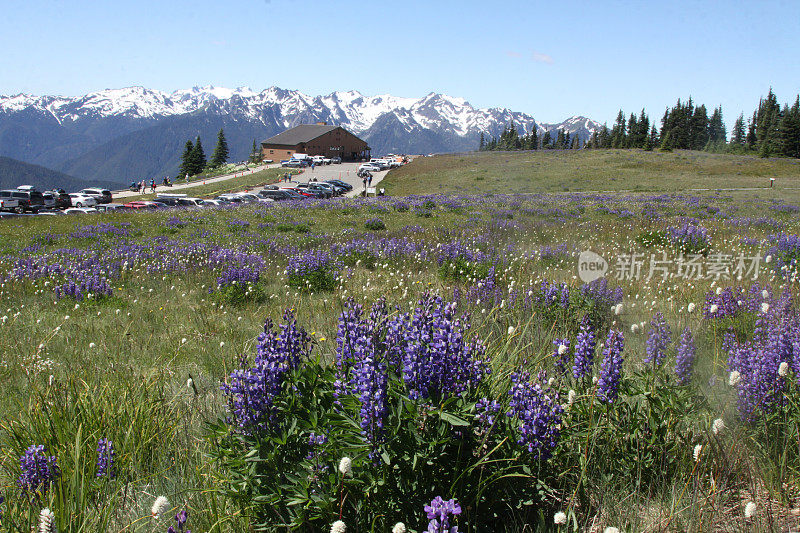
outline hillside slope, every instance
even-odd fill
[[[667,153],[629,150],[540,150],[523,152],[480,152],[419,158],[404,167],[391,171],[381,183],[389,195],[429,194],[526,193],[594,191],[654,191],[677,192],[695,189],[756,188],[769,187],[769,178],[776,178],[774,192],[791,201],[800,201],[800,166],[796,160],[682,151]]]
[[[41,166],[27,163],[6,157],[0,156],[0,189],[15,188],[20,185],[32,185],[41,190],[47,190],[57,187],[62,188],[70,192],[92,186],[111,187],[115,184],[102,181],[79,178]]]

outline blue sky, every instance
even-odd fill
[[[433,91],[463,97],[476,107],[504,107],[532,114],[538,121],[553,122],[578,114],[610,123],[621,106],[627,113],[643,108],[659,120],[665,107],[688,95],[712,108],[721,103],[728,128],[741,110],[748,114],[772,85],[781,102],[792,101],[800,89],[800,2],[567,1],[563,2],[420,1],[384,2],[257,0],[139,0],[135,2],[32,0],[6,3],[0,42],[0,94],[19,93],[77,95],[96,90],[137,85],[167,91],[199,85],[248,86],[257,91],[273,85],[314,95],[353,89],[363,93],[418,97]],[[294,59],[281,66],[271,56]]]

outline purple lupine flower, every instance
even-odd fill
[[[696,351],[694,340],[689,327],[686,327],[681,335],[677,350],[675,371],[679,385],[688,385],[691,380]]]
[[[186,524],[188,520],[188,512],[184,509],[175,515],[174,519],[177,523],[177,530],[172,526],[168,527],[167,533],[191,533],[191,530],[185,529]]]
[[[739,373],[739,378],[736,384],[740,417],[747,422],[754,422],[763,414],[770,413],[785,401],[785,389],[788,367],[793,365],[796,357],[795,348],[800,328],[800,320],[795,312],[786,306],[788,301],[778,303],[765,315],[760,316],[757,322],[758,335],[754,333],[753,339],[742,343],[733,340],[729,341],[729,369]],[[782,371],[782,366],[787,368]]]
[[[507,416],[516,418],[519,423],[520,436],[517,442],[526,447],[536,458],[547,460],[556,446],[560,435],[559,427],[563,410],[558,401],[558,393],[541,384],[547,380],[545,374],[540,374],[536,382],[531,382],[529,372],[516,372],[511,375],[512,385],[509,391],[510,401]]]
[[[96,477],[101,477],[106,476],[112,480],[115,476],[115,450],[112,441],[105,438],[99,440],[97,449],[98,457],[96,467]]]
[[[460,506],[454,499],[444,500],[438,495],[431,501],[430,505],[425,505],[424,510],[429,521],[427,533],[459,533],[456,525],[451,526],[451,518],[461,514],[462,511]]]
[[[314,250],[290,257],[286,270],[287,276],[297,276],[301,278],[306,277],[312,273],[317,272],[330,272],[334,277],[338,276],[338,265],[329,252],[318,250]]]
[[[337,338],[337,378],[334,384],[336,398],[348,393],[356,394],[361,402],[360,415],[360,423],[362,433],[373,446],[370,456],[374,456],[378,445],[382,441],[384,421],[388,413],[388,380],[387,349],[381,338],[386,325],[387,309],[385,299],[381,299],[373,305],[367,320],[363,320],[363,307],[350,298],[345,304],[345,308],[340,316]]]
[[[489,399],[484,397],[477,401],[475,407],[476,411],[475,420],[483,431],[494,425],[495,420],[495,416],[500,410],[501,406],[498,401]]]
[[[707,229],[696,224],[695,220],[687,220],[680,226],[672,226],[668,228],[668,232],[670,240],[679,250],[685,253],[701,253],[705,251],[709,248],[710,243]]]
[[[288,310],[284,314],[284,322],[276,333],[270,318],[265,322],[264,331],[258,338],[257,351],[253,366],[248,368],[246,358],[242,362],[242,368],[231,373],[227,383],[223,383],[221,390],[227,396],[229,411],[229,422],[236,425],[244,434],[255,434],[271,431],[279,423],[278,412],[275,402],[283,390],[286,375],[298,368],[302,360],[310,356],[310,338],[304,329],[298,326],[293,313]]]
[[[593,359],[596,345],[596,338],[591,326],[591,322],[588,315],[582,319],[579,332],[576,338],[574,352],[573,376],[577,381],[592,374]]]
[[[18,484],[24,493],[39,497],[44,496],[47,492],[51,483],[57,479],[60,475],[60,470],[58,466],[56,456],[46,456],[47,451],[44,445],[32,445],[25,451],[24,455],[20,457],[20,462],[21,474],[18,480]]]
[[[456,318],[454,303],[445,304],[440,297],[424,294],[411,317],[405,313],[387,324],[387,339],[391,352],[397,355],[401,361],[403,378],[412,400],[433,398],[437,401],[454,395],[458,395],[479,384],[490,371],[488,361],[481,359],[485,351],[483,344],[478,341],[468,342],[464,337],[470,326],[467,317]]]
[[[551,355],[554,360],[556,369],[561,373],[565,372],[569,363],[569,347],[570,343],[568,339],[560,338],[556,338],[553,342],[555,349]]]
[[[621,287],[613,288],[609,288],[606,278],[599,278],[591,282],[582,285],[580,289],[583,296],[594,302],[597,307],[603,309],[607,309],[621,302],[623,298],[623,291]]]
[[[245,286],[259,282],[260,276],[258,270],[245,266],[242,267],[232,266],[223,271],[217,279],[217,288],[222,289],[230,286],[239,285]]]
[[[657,312],[651,320],[649,333],[646,345],[647,356],[644,360],[645,363],[652,363],[656,367],[660,367],[665,359],[667,349],[671,341],[671,331],[661,312]]]
[[[306,456],[306,459],[313,462],[313,470],[316,475],[325,471],[329,468],[326,458],[327,453],[324,446],[328,441],[328,437],[323,434],[318,434],[311,432],[308,439],[309,451]]]
[[[603,359],[598,383],[596,396],[603,403],[612,403],[617,399],[621,377],[623,361],[622,353],[624,348],[624,336],[620,331],[612,329],[609,332],[603,351]]]

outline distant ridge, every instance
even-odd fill
[[[41,190],[49,190],[57,187],[72,192],[91,186],[112,187],[116,184],[95,180],[89,180],[77,178],[42,166],[27,163],[6,157],[0,156],[0,189],[12,189],[22,185],[32,185]]]
[[[541,132],[563,129],[573,137],[587,138],[601,125],[584,117],[573,117],[559,124],[537,124],[533,116],[503,108],[475,108],[464,99],[435,93],[419,98],[407,98],[388,95],[366,96],[356,91],[338,91],[322,96],[309,96],[300,92],[273,87],[257,92],[247,88],[230,89],[208,86],[167,93],[142,87],[104,90],[77,97],[18,95],[0,97],[0,155],[46,166],[68,174],[123,183],[136,179],[173,175],[177,172],[179,155],[187,139],[200,135],[207,150],[212,150],[219,129],[224,127],[233,161],[243,160],[248,156],[254,139],[258,142],[299,124],[327,123],[344,127],[367,141],[375,154],[446,152],[475,150],[478,146],[481,133],[488,137],[497,136],[511,122],[523,133],[535,128]]]

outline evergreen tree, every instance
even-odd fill
[[[534,125],[528,135],[528,149],[533,150],[538,150],[538,135],[536,126]]]
[[[709,141],[709,122],[705,105],[697,106],[692,113],[690,121],[690,141],[689,148],[695,150],[700,150],[704,149]]]
[[[563,149],[565,145],[565,135],[563,130],[559,129],[557,132],[557,135],[555,143],[555,148],[559,149]]]
[[[779,145],[780,155],[787,157],[800,158],[800,96],[798,96],[791,108],[786,108],[778,128]]]
[[[181,157],[181,163],[179,173],[179,177],[190,176],[194,174],[194,168],[192,164],[193,144],[191,140],[187,140],[184,151]]]
[[[601,148],[605,149],[611,147],[611,134],[609,129],[605,123],[604,124],[598,135],[598,143],[597,148]]]
[[[257,147],[255,138],[253,140],[252,147],[250,155],[250,158],[249,158],[251,162],[256,163],[260,161],[261,160],[261,156],[260,152]]]
[[[666,152],[671,152],[673,148],[673,142],[671,137],[673,132],[668,130],[665,135],[662,130],[662,140],[660,150]]]
[[[626,125],[625,116],[622,110],[620,110],[614,125],[611,131],[611,147],[616,148],[624,148],[626,145]]]
[[[480,136],[479,147],[479,151],[484,151],[486,146],[485,137],[483,132],[481,132]]]
[[[757,143],[756,127],[757,121],[757,112],[754,112],[752,119],[748,122],[748,132],[746,138],[746,144],[749,149],[754,149]]]
[[[207,163],[199,135],[197,136],[190,158],[192,171],[190,175],[196,175],[202,172],[205,168]]]
[[[645,142],[642,148],[647,151],[652,151],[658,144],[658,133],[655,125],[653,125],[649,133],[646,138]]]
[[[228,161],[229,152],[223,129],[220,129],[218,136],[217,143],[211,159],[210,166],[214,168],[218,168]]]
[[[734,147],[744,147],[746,140],[745,125],[743,117],[743,114],[740,114],[734,124],[732,132],[731,143]]]
[[[549,149],[553,147],[551,145],[552,139],[550,131],[546,131],[543,136],[542,143],[542,148]]]
[[[708,132],[709,142],[718,147],[727,142],[727,137],[722,115],[722,107],[720,106],[715,108],[709,121]]]

